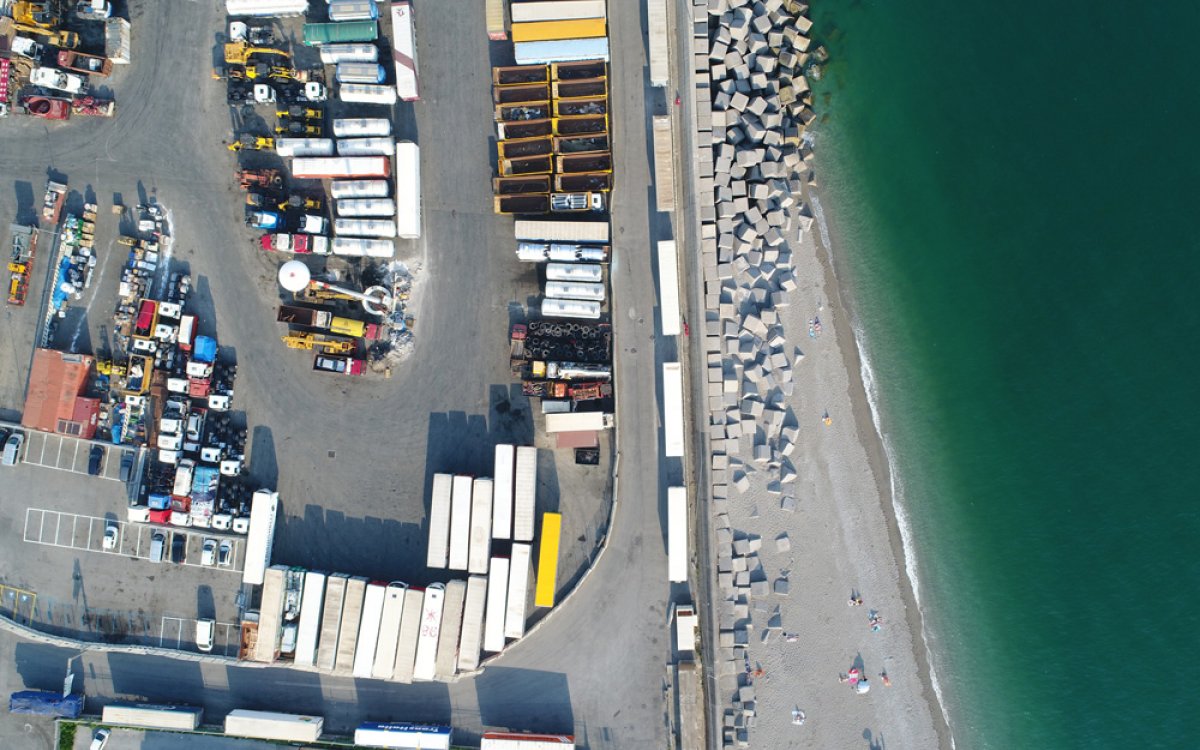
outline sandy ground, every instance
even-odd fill
[[[836,281],[814,228],[791,245],[799,288],[787,295],[788,307],[780,310],[795,387],[782,403],[788,413],[785,425],[796,425],[799,434],[789,460],[797,477],[778,485],[782,470],[753,461],[753,437],[744,435],[731,462],[727,524],[717,501],[717,558],[730,555],[735,578],[744,552],[750,581],[767,581],[741,600],[749,607],[726,603],[721,614],[721,629],[734,628],[735,639],[748,647],[719,649],[721,695],[743,711],[753,702],[753,716],[744,716],[751,747],[930,748],[951,746],[929,682],[917,612],[902,568],[903,554],[891,504],[888,469],[865,395],[850,316],[839,299]],[[860,695],[845,677],[855,668],[869,680],[870,691]],[[735,487],[739,459],[750,483],[743,493]],[[745,589],[717,589],[722,596],[745,594]],[[882,616],[881,628],[873,632],[871,615]],[[860,594],[862,605],[849,606],[852,591]],[[796,710],[803,712],[803,724],[792,724]],[[721,530],[724,524],[731,528],[733,545]],[[786,594],[777,589],[779,579],[786,579]],[[788,497],[794,497],[794,510],[786,509]]]

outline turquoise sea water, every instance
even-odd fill
[[[1196,82],[1200,5],[1193,3],[1060,2],[1027,4],[829,0],[815,4],[817,28],[833,56],[819,89],[823,114],[818,144],[840,269],[848,276],[878,385],[884,426],[896,456],[920,572],[920,594],[936,669],[959,748],[1129,748],[1193,746],[1200,577],[1200,430],[1196,396],[1200,389],[1200,87]]]

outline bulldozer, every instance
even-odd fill
[[[275,146],[275,139],[271,137],[256,136],[249,140],[241,138],[228,145],[229,150],[236,152],[246,149],[253,150],[272,150]]]
[[[322,207],[322,203],[318,198],[297,194],[293,194],[286,200],[279,203],[278,206],[279,210],[287,210],[291,209],[300,210],[320,210]]]
[[[275,127],[275,134],[297,136],[310,136],[315,137],[322,135],[322,129],[320,125],[309,122],[295,121],[285,121]]]
[[[324,116],[321,110],[303,107],[298,105],[293,105],[285,110],[276,110],[276,117],[282,119],[289,118],[295,120],[305,119],[312,120],[318,120]]]
[[[318,349],[327,354],[349,354],[354,352],[356,343],[352,340],[324,335],[307,333],[291,334],[281,337],[288,348],[306,350]]]
[[[224,44],[224,61],[228,64],[233,64],[247,66],[251,58],[257,55],[282,57],[290,61],[292,54],[279,48],[251,46],[246,41],[228,43]]]

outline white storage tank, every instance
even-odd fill
[[[394,256],[394,241],[387,239],[372,239],[348,237],[335,237],[332,242],[332,250],[335,255],[350,257],[390,258]]]
[[[352,199],[336,201],[336,214],[341,217],[395,217],[395,202],[389,198],[367,198],[365,199]]]
[[[337,150],[339,155],[348,156],[391,156],[394,149],[394,142],[392,138],[384,136],[342,139],[337,140]]]
[[[308,138],[276,138],[275,143],[276,153],[283,157],[330,156],[334,155],[334,139]]]
[[[354,137],[387,136],[392,135],[391,121],[387,118],[338,118],[333,120],[332,126],[334,135],[339,138]]]
[[[390,189],[390,182],[386,180],[336,180],[331,183],[330,194],[336,200],[348,198],[361,198],[388,197]]]
[[[397,99],[397,93],[394,87],[376,84],[345,83],[340,85],[338,96],[343,101],[349,103],[362,103],[388,105],[394,105]]]
[[[378,9],[374,0],[330,0],[328,7],[329,20],[335,22],[363,20],[376,20],[378,16]]]
[[[396,237],[396,226],[394,221],[390,219],[342,218],[334,219],[334,232],[336,236],[383,238],[391,239]]]
[[[386,79],[385,69],[377,63],[359,62],[341,62],[336,65],[335,80],[340,83],[376,84],[383,83]]]
[[[542,299],[541,311],[542,317],[553,318],[568,318],[599,319],[601,312],[601,303],[593,301],[558,299],[548,299]]]
[[[605,286],[601,283],[594,283],[563,281],[547,281],[545,285],[545,296],[549,298],[560,299],[591,300],[602,302],[605,298]]]
[[[378,61],[379,50],[375,45],[364,43],[345,43],[324,45],[319,47],[320,59],[323,64],[332,65],[345,62],[357,62],[374,63]]]
[[[546,265],[546,280],[561,281],[602,282],[603,278],[602,266],[598,264],[585,264],[563,263],[551,262]]]

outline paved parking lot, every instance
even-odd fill
[[[162,616],[161,629],[158,646],[188,651],[201,652],[196,646],[196,619],[167,616]],[[216,622],[214,626],[212,655],[237,656],[240,646],[240,625],[236,622]]]
[[[210,567],[218,571],[241,574],[244,564],[244,537],[212,533],[207,530],[193,530],[170,528],[156,525],[132,523],[105,518],[51,510],[29,508],[26,513],[23,540],[27,542],[107,554],[123,555],[149,561],[152,537],[156,532],[164,535],[163,563],[177,564],[170,559],[176,539],[184,539],[184,560],[179,564],[200,567]],[[202,560],[202,545],[206,539],[214,539],[219,544],[226,542],[231,546],[230,565],[203,565]],[[117,528],[117,539],[114,548],[106,549],[103,542],[106,529],[110,526]]]
[[[90,456],[93,448],[99,447],[102,453],[96,477],[120,482],[120,470],[122,455],[127,452],[132,456],[136,455],[134,451],[68,436],[54,435],[30,430],[24,431],[25,437],[22,461],[30,465],[82,474],[90,474]]]

